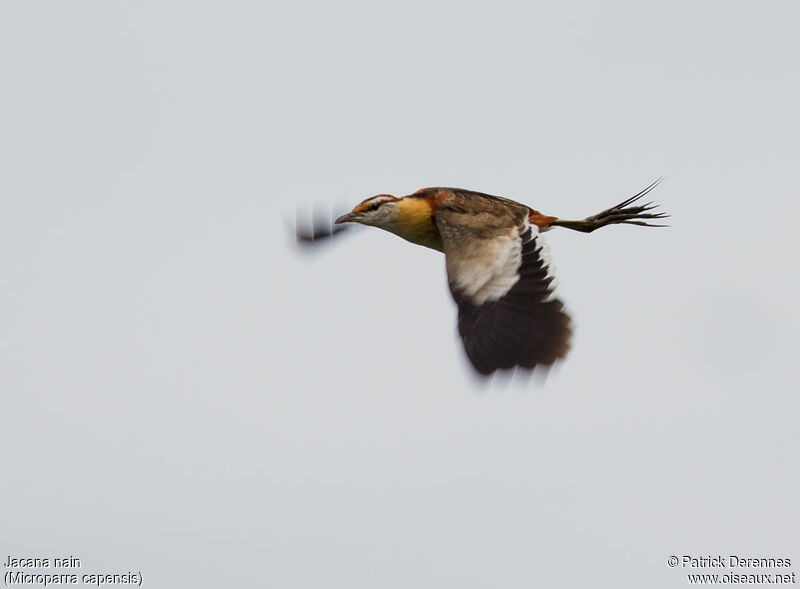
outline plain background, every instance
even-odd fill
[[[687,571],[666,566],[670,554],[800,558],[798,399],[797,220],[800,212],[799,11],[796,3],[702,2],[253,2],[75,1],[0,3],[0,556],[78,556],[84,573],[141,571],[146,587],[684,587]],[[579,219],[626,198],[662,174],[667,180],[651,195],[672,217],[670,230],[614,227],[587,236],[559,229],[548,234],[563,297],[575,319],[573,351],[548,377],[477,383],[462,355],[441,255],[373,229],[310,252],[297,252],[290,231],[296,208],[346,207],[377,193],[407,194],[427,185],[458,186],[512,197],[554,216]]]

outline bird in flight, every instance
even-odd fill
[[[404,197],[382,194],[365,199],[350,212],[336,219],[334,225],[317,222],[311,227],[296,226],[296,236],[299,243],[312,244],[341,233],[349,222],[381,228],[409,241],[444,253],[449,287],[458,308],[458,330],[468,358],[479,374],[488,375],[499,369],[545,367],[565,357],[570,347],[571,321],[561,301],[555,297],[550,259],[541,234],[556,226],[587,233],[612,224],[627,224],[651,227],[664,227],[650,222],[669,216],[662,212],[652,212],[656,205],[640,200],[660,183],[660,178],[643,190],[617,205],[582,220],[568,220],[546,215],[510,199],[457,188],[426,188]]]

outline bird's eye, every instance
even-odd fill
[[[377,210],[381,205],[383,203],[379,202],[374,202],[369,205],[368,210],[371,211]]]

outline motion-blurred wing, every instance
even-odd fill
[[[295,234],[297,243],[304,246],[309,245],[316,245],[320,242],[326,240],[352,228],[352,225],[334,225],[334,219],[339,215],[335,215],[328,209],[322,209],[315,207],[310,218],[306,215],[302,215],[299,209],[297,211],[295,225]]]

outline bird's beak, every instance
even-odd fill
[[[350,212],[341,216],[334,221],[334,224],[339,224],[353,221],[354,213]]]

